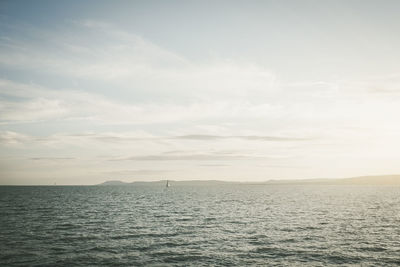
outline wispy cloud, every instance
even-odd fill
[[[75,79],[80,86],[76,89],[64,88],[58,84],[55,89],[36,84],[4,80],[0,80],[0,124],[5,125],[9,124],[56,121],[84,121],[91,124],[110,125],[155,124],[226,120],[239,121],[262,120],[271,125],[278,125],[277,121],[286,120],[288,124],[279,127],[287,128],[293,125],[291,132],[300,127],[307,128],[306,123],[323,126],[327,120],[332,124],[366,124],[363,114],[371,114],[371,105],[396,110],[393,102],[389,107],[385,99],[377,100],[365,96],[368,91],[394,93],[399,84],[393,77],[390,83],[380,80],[355,83],[347,82],[305,81],[283,82],[271,71],[254,63],[223,60],[203,62],[190,61],[139,36],[102,21],[82,20],[71,23],[71,29],[62,33],[40,30],[32,28],[28,34],[22,27],[15,26],[21,34],[1,39],[0,64],[6,68],[16,68],[29,72],[40,70],[41,75],[57,75],[68,80]],[[213,136],[189,136],[181,138],[213,140]],[[241,138],[271,140],[275,138],[271,137],[241,137]],[[99,86],[114,89],[101,92],[94,88]],[[19,36],[30,35],[31,42],[25,42]],[[359,98],[363,97],[364,101],[360,103]]]
[[[60,161],[69,160],[74,160],[77,158],[69,157],[33,157],[29,159],[37,161],[41,160],[39,161],[57,161],[62,160]]]
[[[18,145],[23,144],[28,142],[33,139],[30,136],[23,134],[10,131],[0,131],[0,144],[3,145]]]
[[[200,164],[197,166],[206,167],[228,167],[233,165],[225,164]]]
[[[146,176],[151,175],[160,175],[168,173],[175,172],[175,170],[167,170],[147,169],[139,169],[137,170],[120,170],[108,171],[104,171],[104,173],[109,175],[126,176],[133,175],[131,176],[138,175],[142,175]]]
[[[27,84],[19,83],[7,80],[0,80],[0,91],[5,97],[0,100],[0,121],[2,124],[25,123],[41,121],[68,120],[85,120],[92,123],[112,125],[119,124],[141,124],[166,123],[210,119],[237,118],[259,118],[267,115],[269,112],[275,109],[268,104],[254,105],[248,103],[238,103],[234,104],[229,102],[220,101],[189,103],[136,103],[128,104],[118,100],[113,100],[97,94],[72,90],[55,90],[32,84]]]
[[[128,77],[134,73],[146,75],[149,70],[158,67],[161,58],[169,64],[172,62],[180,64],[184,61],[178,56],[155,45],[134,34],[122,31],[107,23],[87,20],[83,21],[76,21],[70,25],[74,31],[51,32],[32,27],[28,30],[23,26],[13,25],[25,38],[21,39],[10,37],[1,39],[0,64],[21,69],[30,69],[34,71],[40,68],[42,72],[85,78],[92,78],[104,80],[115,80]],[[31,42],[25,41],[27,36]]]
[[[44,173],[57,174],[58,168],[64,168],[66,177],[75,172],[84,177],[88,172],[97,177],[132,175],[181,175],[186,172],[196,175],[196,167],[202,167],[199,176],[214,175],[216,166],[227,177],[259,173],[260,177],[269,171],[279,175],[287,171],[288,176],[315,172],[324,173],[333,163],[344,168],[329,168],[332,172],[344,169],[355,169],[361,167],[349,163],[356,159],[369,167],[386,156],[397,163],[398,155],[400,126],[398,126],[400,76],[339,79],[328,79],[304,80],[294,77],[285,78],[286,74],[272,69],[257,61],[234,58],[212,57],[197,60],[183,55],[135,33],[104,21],[86,20],[73,20],[63,26],[40,28],[13,25],[13,34],[0,37],[0,67],[6,71],[0,80],[0,164],[17,172],[21,166],[37,172],[37,177]],[[1,25],[0,29],[5,29],[8,25]]]
[[[115,161],[128,160],[135,161],[221,161],[240,160],[253,159],[251,160],[272,159],[281,159],[286,157],[276,156],[252,154],[246,154],[238,152],[228,151],[207,151],[209,152],[195,153],[176,153],[172,154],[168,153],[163,153],[154,155],[134,156],[122,158],[115,158],[110,160]]]
[[[232,139],[237,139],[247,141],[274,142],[301,142],[318,140],[318,138],[271,136],[250,136],[232,135],[228,136],[222,135],[190,135],[168,136],[159,136],[142,133],[131,133],[127,132],[117,133],[110,132],[100,133],[90,133],[68,134],[57,134],[46,136],[32,136],[10,131],[0,132],[0,144],[7,145],[28,143],[32,144],[37,143],[41,144],[50,143],[60,143],[89,142],[115,143],[148,142],[170,141],[174,141],[174,140],[183,142],[188,141],[202,141],[206,142],[213,141],[220,141]],[[170,153],[175,153],[175,151],[171,151]]]
[[[128,89],[133,85],[135,91],[147,100],[162,97],[170,99],[183,99],[209,100],[215,98],[224,99],[228,96],[232,98],[238,98],[247,97],[254,93],[272,89],[276,78],[272,72],[254,64],[243,62],[238,63],[231,61],[219,61],[203,63],[194,63],[135,34],[120,29],[110,24],[102,22],[86,20],[75,22],[70,26],[75,30],[63,32],[45,32],[33,29],[28,32],[21,27],[21,35],[30,35],[32,40],[41,39],[42,43],[28,42],[11,37],[1,40],[2,48],[0,52],[0,64],[7,67],[33,71],[40,69],[42,73],[54,74],[92,81],[106,81],[110,86]]]
[[[252,140],[263,141],[278,141],[282,142],[287,141],[303,141],[314,140],[317,138],[308,138],[294,137],[272,136],[234,136],[236,135],[228,136],[206,135],[184,135],[180,136],[177,136],[172,138],[187,140],[201,140],[208,141],[213,140],[234,139]]]

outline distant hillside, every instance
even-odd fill
[[[117,180],[109,180],[111,181],[106,181],[98,185],[106,186],[111,185],[127,185],[128,183]]]
[[[132,186],[147,186],[164,185],[166,184],[166,180],[154,181],[137,181],[129,183],[120,181],[118,180],[110,180],[97,185],[102,186],[115,186],[119,185]],[[196,186],[205,185],[220,184],[224,184],[235,183],[233,182],[214,180],[189,180],[179,181],[169,180],[170,185],[176,186],[187,185]]]
[[[384,175],[382,176],[364,176],[348,178],[332,178],[311,179],[289,180],[269,180],[263,184],[316,184],[339,185],[400,185],[400,175]]]
[[[346,184],[350,184],[371,185],[400,185],[400,175],[385,175],[383,176],[364,176],[345,179],[337,179],[341,182],[340,183]]]
[[[180,186],[184,185],[195,186],[205,185],[228,184],[257,184],[261,185],[288,184],[309,184],[340,185],[393,185],[400,186],[400,175],[385,175],[381,176],[364,176],[348,178],[338,178],[334,179],[330,178],[312,179],[286,180],[270,180],[263,182],[234,182],[214,180],[192,180],[180,181],[168,180],[172,186]],[[98,185],[105,186],[114,186],[118,185],[133,186],[161,186],[166,184],[166,180],[155,181],[147,182],[141,181],[133,182],[129,183],[116,180],[110,180]]]

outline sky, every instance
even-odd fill
[[[96,184],[108,180],[134,181],[214,179],[236,181],[262,181],[273,179],[327,178],[400,173],[400,40],[400,1],[306,1],[18,1],[0,1],[0,184],[30,185],[37,184]]]

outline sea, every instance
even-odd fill
[[[132,186],[0,186],[0,266],[400,266],[400,187],[347,185],[282,185],[212,184],[175,186],[172,182],[170,188],[158,185]]]

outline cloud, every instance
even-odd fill
[[[22,26],[14,25],[14,31],[25,38],[11,37],[1,39],[0,64],[20,69],[29,69],[34,72],[39,69],[43,72],[61,75],[106,80],[116,80],[129,77],[133,73],[145,75],[151,69],[162,66],[162,62],[178,64],[183,62],[182,58],[151,43],[137,35],[120,30],[107,23],[86,20],[73,22],[67,28],[54,32],[47,31],[31,27],[29,30]]]
[[[105,174],[122,176],[121,175],[127,176],[130,175],[145,175],[143,176],[152,175],[159,175],[168,173],[175,172],[175,170],[166,170],[148,169],[139,169],[137,170],[118,170],[108,171],[104,171]]]
[[[149,100],[157,96],[154,92],[163,98],[188,100],[186,99],[209,100],[210,96],[222,99],[229,95],[236,98],[247,97],[249,93],[271,89],[275,82],[276,76],[270,71],[251,63],[222,60],[203,63],[192,62],[134,33],[129,32],[103,22],[90,20],[72,22],[69,29],[62,29],[56,32],[46,32],[32,28],[28,31],[22,27],[17,27],[20,36],[27,36],[22,40],[17,37],[11,37],[0,40],[0,64],[7,67],[49,74],[95,82],[102,81],[107,82],[110,86],[131,89],[132,85],[137,93]]]
[[[38,99],[27,100],[29,101],[20,102],[0,101],[1,121],[6,122],[30,122],[34,121],[47,120],[57,118],[62,118],[68,115],[68,111],[66,107],[62,105],[60,101],[56,99],[36,98]]]
[[[186,153],[164,153],[152,155],[136,156],[127,157],[121,158],[114,158],[110,161],[124,161],[128,160],[133,161],[221,161],[240,160],[253,159],[251,160],[274,159],[281,159],[281,156],[272,156],[252,154],[245,154],[234,151],[207,151],[209,152]]]
[[[175,155],[171,156],[161,155],[137,156],[129,157],[124,160],[143,161],[212,161],[219,160],[234,160],[243,159],[247,158],[245,156],[237,155],[231,155],[227,156],[215,155],[197,154],[194,154],[190,155]]]
[[[319,140],[316,138],[289,137],[275,136],[259,136],[221,135],[205,135],[207,134],[169,136],[153,135],[143,132],[129,132],[115,133],[111,132],[95,133],[62,134],[62,133],[46,136],[32,136],[10,131],[0,131],[0,144],[6,145],[17,144],[36,144],[74,143],[97,142],[113,144],[123,143],[140,142],[178,141],[202,141],[206,142],[211,141],[220,141],[234,139],[247,141],[274,142],[301,142]],[[176,150],[167,152],[165,153],[174,154],[185,151]]]
[[[13,158],[16,170],[23,163],[34,168],[47,168],[49,172],[56,172],[55,165],[64,166],[69,164],[78,168],[83,178],[90,169],[95,176],[122,169],[120,175],[150,175],[152,167],[161,171],[171,168],[180,176],[184,171],[195,173],[195,166],[200,166],[204,176],[209,166],[209,173],[216,172],[211,168],[229,166],[230,168],[219,168],[227,177],[240,169],[245,176],[254,170],[261,176],[266,167],[280,175],[288,166],[307,166],[323,170],[341,157],[341,166],[350,165],[351,157],[375,157],[375,161],[386,154],[397,160],[399,124],[397,123],[399,76],[350,81],[345,80],[323,81],[285,80],[263,65],[235,59],[202,59],[201,61],[190,60],[136,34],[96,20],[75,21],[70,25],[57,31],[24,29],[16,24],[12,36],[0,38],[0,67],[6,71],[0,80],[0,145],[4,147],[0,156],[17,155]],[[253,160],[256,164],[266,163],[260,170],[254,170]],[[194,167],[194,170],[180,170],[181,165]],[[103,164],[106,171],[96,169]],[[366,153],[369,148],[375,153]]]
[[[200,164],[197,166],[206,167],[228,167],[233,165],[225,164]]]
[[[302,81],[286,82],[280,81],[272,71],[253,63],[230,60],[221,60],[198,62],[190,61],[135,34],[100,21],[85,20],[72,22],[68,31],[55,32],[32,30],[28,35],[29,42],[22,41],[18,36],[1,39],[0,62],[5,68],[19,68],[28,72],[37,71],[45,77],[64,77],[68,82],[71,78],[79,84],[75,89],[65,88],[60,84],[54,87],[6,80],[0,80],[0,125],[42,122],[84,122],[91,125],[113,126],[118,125],[193,124],[200,122],[218,123],[222,121],[234,121],[239,124],[250,122],[250,127],[259,128],[266,126],[258,132],[263,133],[267,129],[271,136],[257,135],[208,136],[199,134],[176,137],[181,139],[204,140],[229,139],[276,141],[300,141],[305,138],[294,133],[298,131],[310,131],[312,135],[319,135],[324,125],[361,124],[359,117],[369,112],[370,103],[364,104],[358,101],[360,94],[350,95],[355,89],[347,90],[345,84],[320,81]],[[20,36],[24,35],[26,30],[19,28]],[[112,139],[118,143],[118,138],[110,137],[101,137]]]
[[[315,138],[308,138],[292,137],[270,136],[233,136],[235,135],[229,136],[228,136],[206,135],[184,135],[180,136],[177,136],[172,138],[187,140],[202,140],[207,141],[214,140],[235,139],[251,140],[260,141],[276,141],[280,142],[289,141],[302,141],[315,140]]]
[[[0,124],[28,123],[40,121],[69,120],[83,120],[93,123],[110,125],[121,124],[143,124],[166,123],[209,119],[238,118],[251,118],[264,117],[274,111],[274,107],[267,104],[255,106],[250,103],[233,103],[217,100],[210,102],[182,103],[126,103],[97,94],[74,90],[54,90],[33,84],[27,84],[15,82],[7,80],[0,80],[0,91],[5,97],[0,100]]]
[[[57,161],[62,160],[60,161],[69,160],[74,160],[77,158],[69,157],[33,157],[29,159],[37,161],[41,160],[39,161]]]
[[[0,65],[8,69],[16,69],[28,73],[36,73],[36,81],[46,84],[48,80],[61,80],[54,88],[3,80],[0,84],[0,91],[8,96],[0,101],[1,124],[27,123],[60,120],[86,121],[90,123],[106,125],[170,123],[213,119],[217,120],[241,118],[260,118],[273,115],[280,111],[272,104],[263,102],[266,92],[275,90],[276,77],[271,71],[253,63],[228,60],[220,60],[201,62],[190,61],[134,33],[128,32],[102,21],[84,20],[74,22],[64,29],[54,32],[30,28],[29,31],[20,26],[15,26],[17,34],[0,40]],[[73,90],[62,85],[64,81],[71,86],[71,80],[79,85]],[[19,97],[18,101],[10,101],[11,97]]]
[[[17,145],[25,143],[31,141],[32,139],[31,137],[23,134],[11,131],[0,131],[0,144],[3,145]]]

